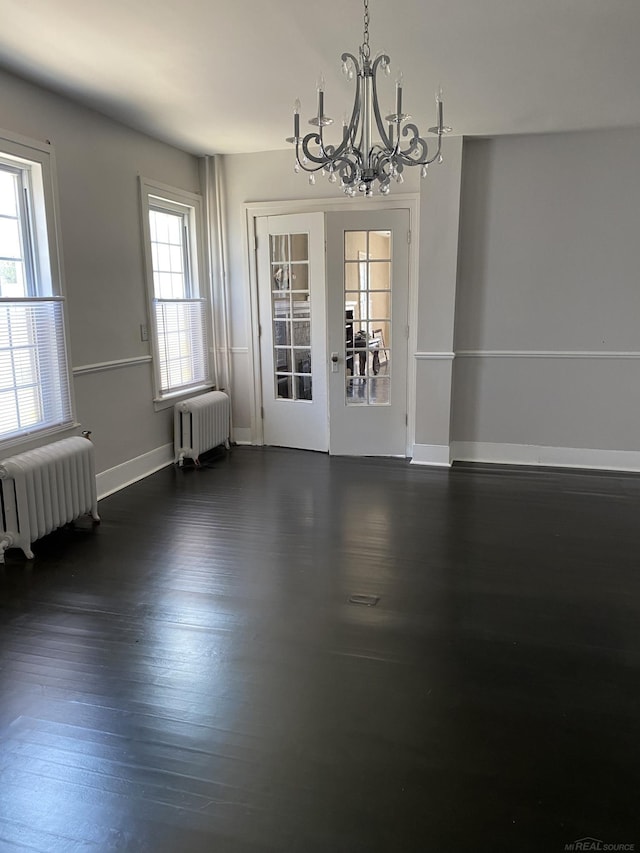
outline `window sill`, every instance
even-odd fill
[[[216,386],[212,384],[203,384],[205,385],[193,386],[186,390],[179,391],[172,394],[168,394],[160,398],[154,398],[153,402],[154,408],[156,412],[172,408],[178,402],[209,391],[215,390]]]

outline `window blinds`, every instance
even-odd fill
[[[159,362],[160,386],[161,393],[166,393],[182,386],[197,385],[208,381],[207,344],[205,309],[206,303],[204,299],[163,300],[155,298],[154,303]]]
[[[61,299],[55,297],[29,299],[0,299],[0,441],[32,432],[54,427],[62,427],[73,424],[73,417],[65,345],[63,304]]]

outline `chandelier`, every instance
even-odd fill
[[[380,69],[388,77],[390,73],[390,57],[380,52],[372,61],[369,42],[369,0],[364,0],[364,26],[363,41],[359,49],[359,60],[351,53],[342,53],[342,72],[349,81],[356,79],[354,103],[350,118],[346,114],[343,123],[342,141],[337,145],[325,143],[325,129],[334,123],[324,112],[324,77],[320,76],[317,87],[317,113],[309,122],[315,129],[303,137],[300,136],[300,101],[296,99],[294,107],[294,135],[286,140],[295,144],[295,172],[302,170],[309,173],[309,184],[315,184],[317,171],[326,176],[331,184],[339,181],[345,195],[353,197],[359,192],[372,197],[376,183],[380,194],[389,194],[391,181],[403,182],[403,172],[406,166],[420,166],[422,177],[426,177],[428,166],[435,161],[442,162],[441,146],[443,135],[452,129],[443,125],[442,89],[436,96],[436,126],[429,128],[429,132],[437,135],[437,147],[433,156],[429,157],[428,146],[416,125],[410,122],[411,116],[402,112],[402,74],[397,75],[395,112],[382,118],[378,100],[377,74]],[[373,138],[374,122],[379,140]]]

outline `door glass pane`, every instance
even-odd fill
[[[309,291],[308,264],[297,263],[291,265],[292,276],[291,283],[291,288],[297,291]]]
[[[371,260],[390,260],[391,236],[391,231],[373,231],[369,233],[369,245],[368,250]]]
[[[275,395],[277,399],[292,399],[292,377],[290,376],[276,374],[276,390]]]
[[[358,325],[359,328],[361,319],[366,321],[366,309],[364,315],[361,312],[361,296],[359,292],[350,291],[345,293],[345,309],[347,312],[351,312],[350,319],[353,319]]]
[[[274,361],[276,372],[281,373],[285,372],[290,373],[292,372],[291,359],[291,350],[288,348],[275,348],[274,353]]]
[[[293,342],[294,346],[310,346],[310,323],[306,321],[295,321],[293,324]]]
[[[311,353],[309,348],[296,348],[294,351],[295,362],[296,368],[296,372],[301,373],[311,373]]]
[[[312,400],[312,379],[311,375],[307,375],[303,376],[296,376],[297,388],[296,399],[301,400]]]
[[[273,291],[286,291],[290,290],[291,269],[288,263],[278,263],[272,264],[272,287]]]
[[[361,276],[367,273],[366,265],[361,266],[358,262],[345,262],[345,290],[358,292],[361,288]],[[366,279],[364,283],[366,285]]]
[[[270,235],[270,254],[272,263],[287,263],[289,260],[289,240],[288,235]]]
[[[274,345],[277,347],[291,345],[291,325],[289,321],[283,320],[274,320]]]
[[[391,265],[389,261],[372,261],[369,265],[369,289],[373,291],[390,290]]]
[[[359,257],[359,253],[368,251],[367,246],[368,231],[345,231],[345,248],[344,255],[345,261],[357,261]]]
[[[311,323],[311,310],[309,285],[308,233],[299,234],[271,235],[270,240],[272,326],[274,350],[273,364],[274,374],[274,394],[276,399],[300,401],[312,400]]]
[[[346,376],[345,397],[347,405],[390,405],[391,327],[391,231],[354,231],[345,233],[344,258],[344,291]]]
[[[302,261],[308,261],[308,234],[290,234],[291,258],[291,262]]]
[[[273,308],[274,320],[282,321],[286,318],[291,317],[291,301],[289,296],[284,298],[279,294],[273,294]]]

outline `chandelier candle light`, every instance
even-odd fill
[[[442,135],[452,130],[443,123],[442,89],[436,94],[437,124],[428,131],[437,135],[437,151],[429,158],[427,142],[420,135],[418,127],[409,121],[411,116],[402,112],[402,73],[397,75],[395,112],[382,119],[379,106],[376,75],[380,69],[388,76],[390,72],[390,58],[382,52],[371,61],[369,39],[369,0],[364,0],[364,27],[363,42],[359,49],[359,60],[350,53],[342,53],[342,72],[348,80],[356,79],[355,97],[351,117],[344,117],[342,140],[339,145],[325,144],[324,129],[333,124],[333,120],[324,114],[324,77],[320,76],[317,87],[317,114],[309,122],[315,129],[302,138],[300,134],[300,101],[296,99],[294,106],[294,134],[287,141],[295,144],[296,154],[295,171],[302,169],[309,173],[309,184],[315,184],[315,173],[320,171],[332,183],[339,181],[346,195],[353,197],[359,192],[372,197],[377,182],[380,194],[389,194],[391,179],[403,183],[403,171],[406,166],[420,166],[422,177],[426,177],[428,166],[435,161],[442,162]],[[373,127],[374,119],[380,141],[373,141]]]

